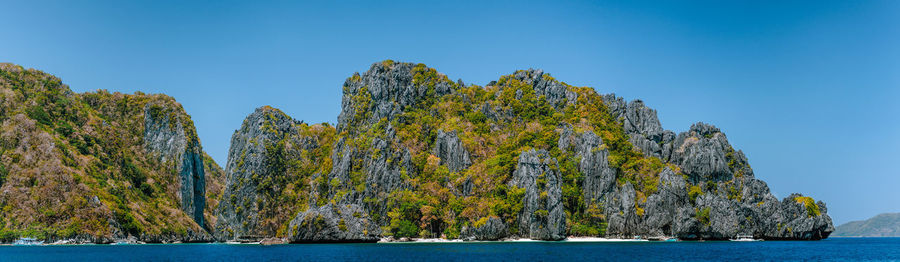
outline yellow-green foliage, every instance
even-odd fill
[[[347,231],[347,227],[344,219],[342,218],[341,218],[338,223],[338,226],[339,230],[343,231]]]
[[[697,220],[701,223],[706,226],[708,226],[711,224],[710,217],[710,210],[712,210],[708,207],[705,207],[701,209],[697,209],[696,212],[695,216]]]
[[[807,211],[807,216],[809,217],[813,217],[821,215],[821,213],[818,206],[815,202],[813,198],[810,197],[800,196],[793,199],[798,203],[803,204]]]
[[[700,187],[696,185],[691,185],[693,186],[689,186],[688,191],[689,198],[691,202],[692,203],[696,203],[696,200],[699,196],[704,194]]]
[[[478,220],[473,223],[473,227],[478,228],[479,228],[485,225],[489,219],[489,217],[482,217],[482,218]]]
[[[456,236],[462,226],[479,224],[492,215],[502,219],[514,234],[517,229],[517,218],[522,209],[521,197],[525,189],[506,186],[521,152],[534,148],[546,150],[557,160],[569,233],[579,235],[597,235],[605,233],[606,224],[602,205],[587,206],[582,187],[584,176],[577,168],[578,159],[571,152],[558,149],[561,126],[568,126],[579,132],[592,131],[604,140],[603,148],[609,150],[610,165],[620,170],[617,180],[620,184],[631,183],[638,192],[641,208],[647,197],[659,189],[658,173],[666,166],[659,158],[646,158],[630,144],[621,124],[612,116],[600,95],[591,88],[564,85],[579,96],[576,100],[552,104],[544,97],[538,95],[533,87],[510,75],[501,77],[494,86],[459,86],[435,70],[419,64],[412,67],[413,85],[429,95],[404,108],[400,114],[390,119],[371,119],[371,96],[365,87],[354,93],[348,93],[355,114],[351,124],[338,135],[347,138],[347,142],[355,152],[367,152],[375,158],[391,152],[374,152],[370,144],[374,138],[389,139],[383,134],[389,125],[397,133],[391,151],[411,150],[413,170],[402,170],[401,174],[409,189],[392,192],[385,198],[389,219],[384,231],[395,236],[422,236],[424,231],[430,236]],[[471,155],[472,166],[459,172],[450,172],[431,151],[438,130],[455,131]],[[359,171],[364,162],[352,162],[350,186],[360,186],[366,174]],[[508,111],[512,117],[490,118],[481,111],[484,106],[501,110],[497,115],[505,116]],[[449,86],[454,90],[451,94],[437,96],[434,89],[438,84]],[[456,194],[468,180],[473,184],[471,195],[463,196]],[[389,70],[400,63],[385,60],[381,65]],[[365,199],[365,203],[378,204],[381,199]],[[357,83],[361,78],[355,75],[347,81]],[[546,73],[542,78],[555,81]],[[542,215],[547,210],[539,210],[537,215]],[[378,221],[378,213],[370,215]]]
[[[263,107],[265,120],[261,128],[275,137],[274,140],[263,141],[266,152],[264,174],[255,174],[256,191],[258,196],[256,208],[259,219],[257,227],[261,234],[285,236],[288,222],[299,212],[307,209],[312,191],[327,192],[331,191],[340,192],[337,188],[339,181],[326,181],[322,175],[313,180],[312,174],[327,174],[331,169],[332,164],[330,156],[336,135],[335,128],[326,123],[313,125],[291,122],[292,128],[285,129],[276,127],[276,121],[290,118],[281,111],[270,107]],[[304,141],[317,145],[311,148],[304,148]],[[318,197],[317,203],[325,204],[329,200]],[[342,197],[344,194],[336,194],[335,197]]]
[[[351,98],[354,109],[355,114],[352,119],[351,124],[358,123],[370,117],[372,113],[368,110],[371,104],[371,95],[368,91],[367,87],[362,87],[357,93],[352,95]]]
[[[741,202],[742,200],[742,195],[741,191],[740,186],[736,186],[734,181],[729,181],[727,182],[728,192],[728,196],[727,194],[728,199],[737,200],[735,201]]]
[[[198,232],[203,230],[179,209],[177,172],[174,161],[160,162],[158,157],[143,150],[143,136],[146,108],[150,117],[156,121],[165,121],[169,129],[181,128],[190,143],[198,140],[191,119],[173,98],[163,95],[131,94],[111,93],[104,90],[80,94],[73,92],[57,78],[36,70],[28,70],[8,64],[0,64],[0,119],[3,123],[0,129],[0,197],[0,237],[27,236],[42,238],[72,237],[77,235],[112,236],[110,221],[115,221],[118,230],[131,235],[186,234],[188,230]],[[216,164],[208,161],[207,168],[212,168]]]

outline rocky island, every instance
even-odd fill
[[[234,133],[224,170],[204,153],[190,118],[175,100],[164,95],[123,94],[101,91],[76,94],[50,74],[9,64],[0,65],[0,241],[9,242],[23,236],[47,240],[75,239],[81,242],[105,243],[129,239],[146,242],[258,241],[272,238],[294,243],[325,242],[373,242],[382,239],[439,238],[469,240],[498,240],[510,238],[561,240],[568,237],[649,238],[673,237],[685,240],[722,240],[744,235],[770,240],[815,240],[827,238],[834,228],[825,203],[796,193],[778,200],[754,174],[745,155],[731,146],[724,133],[711,124],[697,123],[679,134],[662,128],[655,111],[639,100],[628,102],[612,94],[603,95],[591,88],[568,85],[539,70],[520,70],[482,86],[456,81],[424,65],[386,60],[346,79],[337,124],[310,124],[294,119],[275,108],[264,106],[251,113]]]

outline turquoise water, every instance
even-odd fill
[[[821,241],[706,242],[603,242],[599,243],[553,242],[436,243],[360,244],[306,244],[267,246],[251,245],[203,244],[145,245],[36,246],[32,247],[0,246],[0,260],[5,261],[612,261],[635,260],[643,261],[682,260],[697,261],[701,260],[722,261],[797,260],[900,260],[900,238],[831,238]]]

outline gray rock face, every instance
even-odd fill
[[[533,149],[520,154],[517,166],[508,185],[526,189],[523,199],[523,209],[519,216],[519,231],[521,236],[544,240],[560,240],[565,238],[566,229],[564,208],[561,199],[561,180],[557,163],[555,159],[549,157],[548,153],[544,150],[537,151]]]
[[[784,239],[817,240],[827,238],[834,229],[832,221],[830,217],[826,215],[814,215],[810,214],[806,206],[796,199],[803,196],[799,194],[792,194],[781,201],[779,210],[775,212],[769,217],[767,230],[763,233],[763,237],[769,239]],[[824,202],[818,201],[816,205],[822,214],[827,213],[827,208]]]
[[[605,197],[606,216],[608,220],[607,235],[623,238],[628,238],[634,235],[640,235],[641,231],[640,218],[636,211],[636,191],[631,183],[628,182],[620,188],[617,188],[616,192]]]
[[[233,134],[228,154],[228,161],[225,168],[226,176],[225,190],[217,210],[217,223],[215,231],[216,237],[220,239],[231,239],[264,237],[263,235],[272,233],[273,229],[259,228],[261,218],[258,218],[260,194],[257,190],[257,185],[263,180],[277,172],[283,172],[283,170],[273,170],[267,165],[271,154],[265,145],[281,140],[287,134],[297,134],[295,125],[300,123],[288,117],[276,109],[269,107],[262,107],[257,109],[245,119],[240,129]],[[317,145],[307,144],[309,148]]]
[[[698,197],[694,220],[685,220],[675,232],[675,235],[685,239],[726,239],[733,238],[739,235],[751,235],[756,238],[776,240],[816,240],[825,238],[834,230],[830,217],[823,215],[808,214],[806,207],[794,199],[801,196],[795,193],[779,202],[768,192],[761,202],[753,203],[741,202],[730,200],[720,194],[708,194]],[[825,209],[824,204],[820,201],[817,205],[821,211]],[[701,219],[696,216],[704,216],[708,209],[708,218]]]
[[[655,194],[649,196],[645,208],[645,214],[643,218],[643,227],[645,230],[644,234],[651,237],[673,236],[679,221],[679,208],[690,205],[686,190],[686,183],[681,175],[675,174],[670,168],[666,168],[659,174],[660,180],[659,191]]]
[[[687,131],[675,136],[673,132],[662,129],[655,111],[647,107],[639,99],[626,104],[623,99],[611,94],[603,97],[610,113],[619,120],[631,143],[646,156],[659,158],[665,162],[677,165],[689,181],[685,180],[668,168],[659,174],[660,180],[659,191],[648,196],[646,203],[633,207],[631,184],[615,189],[615,194],[602,194],[609,222],[608,235],[626,237],[634,235],[651,236],[676,236],[683,239],[727,239],[742,235],[752,235],[758,238],[773,239],[820,239],[828,236],[833,228],[827,215],[807,217],[792,196],[780,202],[772,195],[764,182],[756,179],[743,152],[734,150],[723,133],[716,127],[702,123],[695,124]],[[687,195],[687,183],[704,187],[703,192],[694,202]],[[633,215],[637,206],[644,209],[643,216]],[[585,196],[592,194],[586,191],[598,189],[590,187],[586,177]]]
[[[608,112],[614,117],[619,120],[624,120],[625,115],[625,111],[627,104],[623,98],[619,97],[614,94],[606,94],[602,96],[604,103],[607,107]]]
[[[162,163],[173,161],[179,177],[179,189],[177,198],[181,201],[181,209],[197,223],[201,228],[205,227],[203,212],[206,203],[205,192],[205,179],[202,148],[196,136],[188,137],[181,122],[176,119],[171,119],[164,106],[148,104],[144,109],[144,129],[143,144],[148,151],[157,155]]]
[[[683,172],[688,175],[693,183],[697,183],[701,181],[724,181],[732,179],[733,172],[729,166],[726,154],[732,150],[724,134],[713,126],[702,123],[698,123],[691,126],[690,131],[679,134],[673,143],[671,151],[667,160],[681,167]]]
[[[716,191],[706,191],[697,197],[693,204],[685,189],[688,184],[681,176],[666,168],[659,174],[660,180],[658,192],[649,196],[644,205],[634,198],[635,192],[631,184],[627,183],[612,194],[607,194],[604,202],[608,219],[607,236],[628,238],[635,235],[650,237],[672,236],[687,240],[698,239],[718,240],[733,239],[740,235],[750,235],[761,239],[784,240],[790,239],[801,240],[815,240],[825,238],[834,230],[824,203],[820,201],[815,204],[822,215],[811,214],[805,205],[795,199],[801,195],[794,194],[779,202],[770,192],[764,182],[750,177],[744,177],[739,186],[744,188],[740,196],[729,195],[729,187],[733,186],[732,181],[716,183]],[[638,215],[636,211],[639,207],[644,209],[643,215]]]
[[[562,150],[574,150],[575,154],[581,160],[578,164],[579,171],[584,174],[583,191],[586,206],[590,206],[602,199],[607,194],[615,190],[616,169],[609,166],[608,156],[610,152],[604,147],[600,147],[603,143],[601,138],[591,131],[587,131],[577,135],[567,126],[563,131],[558,142],[558,147]]]
[[[151,234],[143,234],[136,239],[146,243],[175,243],[179,242],[188,243],[194,243],[211,242],[216,240],[206,231],[196,231],[188,230],[184,235],[166,234],[157,235]],[[121,238],[116,240],[117,241],[123,240]]]
[[[750,221],[745,219],[747,213],[743,212],[739,204],[720,195],[708,194],[698,197],[696,209],[699,211],[699,216],[695,218],[699,221],[698,226],[700,229],[698,233],[700,238],[707,239],[724,239],[733,238],[740,233],[747,233],[740,230]],[[705,216],[705,210],[709,210],[708,217],[707,222]]]
[[[568,87],[560,82],[552,78],[549,74],[545,74],[542,69],[530,69],[526,70],[519,70],[512,76],[516,79],[534,87],[535,93],[538,97],[543,96],[554,108],[559,109],[568,104],[574,103],[578,99],[578,94],[568,89]]]
[[[508,237],[508,229],[504,222],[499,217],[491,217],[487,219],[486,223],[477,227],[463,227],[460,236],[461,239],[468,241],[478,240],[479,241],[488,241],[499,240]]]
[[[671,131],[663,129],[658,119],[656,110],[650,108],[644,105],[643,101],[637,100],[627,103],[623,99],[612,94],[602,96],[610,113],[620,121],[623,125],[624,130],[629,136],[629,141],[646,156],[651,157],[663,158],[665,146],[675,139],[675,134]]]
[[[375,242],[379,240],[380,229],[375,222],[370,220],[367,213],[361,206],[353,204],[339,205],[328,204],[317,208],[311,208],[306,211],[299,213],[289,224],[290,233],[288,235],[288,241],[295,243],[320,242]]]
[[[344,137],[335,143],[332,155],[333,163],[332,171],[327,175],[328,181],[335,179],[342,182],[339,189],[349,189],[350,193],[341,198],[340,204],[355,204],[360,205],[371,214],[377,214],[385,221],[375,221],[380,224],[387,223],[386,209],[383,201],[376,201],[380,199],[385,199],[391,191],[406,187],[402,177],[402,170],[408,170],[409,174],[414,175],[415,171],[412,165],[411,155],[407,149],[395,150],[391,137],[395,136],[393,129],[389,125],[386,138],[374,138],[372,142],[372,148],[363,149],[350,146]],[[365,190],[359,192],[345,181],[351,181],[353,173],[360,173],[365,175]],[[336,190],[331,190],[327,198],[332,198]]]
[[[625,109],[624,114],[623,124],[625,132],[629,134],[640,134],[646,137],[653,137],[660,134],[664,131],[662,128],[657,116],[656,110],[646,107],[642,100],[636,100],[629,103],[628,104]]]
[[[676,136],[674,132],[663,129],[658,119],[656,111],[648,107],[640,99],[627,103],[612,93],[603,97],[610,113],[621,121],[625,132],[629,135],[629,141],[646,156],[659,158],[667,162],[671,162],[681,167],[683,172],[689,175],[692,182],[696,183],[700,181],[714,180],[719,181],[730,180],[734,171],[728,165],[729,160],[728,153],[733,151],[724,134],[717,128],[711,125],[700,123],[694,124],[689,131]],[[743,158],[742,164],[747,162],[742,153],[738,153],[734,157]]]
[[[365,175],[365,190],[361,192],[349,187],[349,183],[342,183],[343,188],[352,191],[341,199],[341,204],[355,204],[360,205],[371,214],[376,214],[384,221],[375,221],[380,224],[388,223],[383,201],[376,200],[386,198],[391,191],[405,187],[401,173],[406,172],[411,176],[416,175],[416,170],[412,165],[412,157],[408,149],[396,142],[396,132],[390,122],[408,107],[416,105],[433,97],[439,97],[452,92],[457,84],[450,81],[438,73],[433,74],[440,79],[423,78],[416,81],[416,74],[431,70],[419,64],[384,62],[373,64],[368,71],[361,75],[357,74],[345,81],[342,102],[342,110],[338,118],[337,132],[346,132],[347,136],[339,140],[334,146],[332,155],[333,167],[327,178],[346,182],[351,180],[351,174],[360,173]],[[435,152],[447,154],[441,159],[454,169],[466,168],[469,164],[468,156],[455,134],[449,137],[446,132]],[[382,134],[373,138],[369,148],[361,148],[350,145],[346,139],[370,128],[383,120],[387,120]]]
[[[677,165],[679,172],[666,167],[659,175],[658,190],[641,200],[632,184],[616,185],[618,171],[609,165],[609,153],[600,137],[591,131],[576,133],[569,127],[563,127],[558,144],[560,150],[572,151],[579,160],[577,169],[584,174],[583,191],[586,206],[596,205],[604,210],[608,222],[607,235],[630,238],[634,235],[651,236],[675,236],[687,239],[725,239],[747,234],[770,239],[814,239],[827,236],[831,226],[827,215],[808,217],[797,215],[795,205],[774,199],[764,182],[755,179],[744,154],[733,149],[723,133],[713,126],[701,123],[693,125],[689,131],[679,134],[663,129],[655,111],[638,99],[628,103],[614,95],[603,96],[609,112],[619,120],[632,145],[646,156],[660,158],[663,162]],[[518,218],[519,236],[550,240],[565,238],[565,214],[561,199],[560,174],[552,166],[557,164],[545,151],[529,151],[522,153],[509,185],[525,188],[524,207]],[[422,98],[409,78],[408,64],[399,67],[377,64],[364,74],[347,81],[345,90],[361,90],[362,86],[375,86],[370,107],[376,110],[362,126],[377,122],[381,118],[391,119]],[[404,187],[396,175],[399,167],[391,163],[408,163],[405,150],[398,150],[391,144],[394,139],[392,128],[388,124],[386,136],[375,139],[374,146],[389,156],[364,163],[368,183],[388,190],[372,192],[369,188],[359,195],[375,199],[390,190]],[[521,70],[511,77],[533,87],[537,96],[542,96],[558,110],[579,97],[566,86],[554,80],[539,70]],[[468,168],[471,160],[455,133],[439,131],[432,151],[454,172]],[[502,220],[492,219],[479,227],[465,229],[460,236],[467,239],[496,239],[507,235]],[[343,177],[350,172],[348,161],[371,158],[367,152],[343,152],[338,145],[335,150],[335,168],[330,177]],[[499,121],[516,118],[511,111],[486,104],[475,107],[490,120]],[[340,121],[350,126],[354,92],[345,93],[344,108]],[[702,194],[693,198],[687,193],[690,185],[703,186]],[[439,94],[454,92],[450,89],[437,88]],[[467,195],[464,187],[457,195]],[[378,206],[365,206],[370,210]]]
[[[629,141],[636,147],[643,152],[645,156],[648,156],[661,158],[664,150],[664,145],[671,142],[675,137],[674,132],[662,129],[655,110],[645,106],[641,100],[636,100],[629,103],[625,112],[624,124],[623,122],[625,132],[630,136]]]
[[[441,160],[440,164],[446,165],[451,172],[458,172],[469,167],[472,164],[469,158],[469,154],[458,137],[456,131],[444,132],[443,130],[439,130],[436,137],[432,154],[440,158]]]
[[[723,133],[712,125],[698,123],[682,134],[663,129],[655,111],[639,100],[627,102],[613,94],[602,97],[609,113],[619,121],[631,144],[645,156],[659,158],[665,165],[659,174],[639,174],[644,177],[659,178],[655,185],[653,181],[617,183],[618,176],[628,173],[610,165],[610,152],[599,135],[593,131],[575,131],[568,123],[559,125],[558,149],[578,159],[577,168],[583,175],[581,182],[585,205],[603,211],[591,219],[605,219],[607,236],[630,238],[635,235],[650,237],[673,236],[685,239],[727,239],[747,234],[766,239],[820,239],[828,236],[833,227],[823,202],[816,203],[819,213],[793,195],[781,201],[774,197],[765,183],[755,178],[745,155],[731,146]],[[414,189],[404,181],[403,176],[416,177],[419,170],[413,163],[410,151],[396,134],[392,121],[404,123],[403,112],[412,108],[421,108],[464,85],[461,80],[455,83],[418,65],[387,62],[374,64],[367,72],[346,79],[337,130],[343,135],[334,145],[331,156],[332,168],[328,174],[318,174],[313,177],[337,182],[325,192],[313,191],[315,198],[331,200],[327,205],[313,207],[294,216],[288,228],[289,240],[295,242],[372,241],[380,235],[380,226],[389,225],[385,201],[394,190]],[[492,216],[460,231],[460,238],[468,240],[496,240],[511,236],[547,240],[562,240],[567,234],[566,210],[562,194],[563,175],[556,161],[547,150],[532,150],[521,152],[507,185],[525,189],[522,209],[511,226]],[[258,232],[244,225],[255,224],[255,193],[244,182],[253,173],[246,170],[264,170],[265,148],[252,141],[273,139],[254,125],[254,117],[248,117],[244,128],[234,135],[227,170],[239,166],[249,169],[228,171],[230,184],[220,205],[235,210],[236,206],[227,207],[229,195],[237,195],[250,214],[228,211],[220,213],[219,221],[228,221],[217,233],[228,232],[232,237]],[[429,149],[451,172],[463,172],[480,159],[469,154],[456,131],[420,130],[426,134],[436,134]],[[534,88],[536,95],[543,98],[558,111],[578,100],[578,95],[567,86],[539,70],[521,70],[510,77]],[[503,130],[503,122],[517,119],[513,111],[495,104],[471,105],[489,120],[489,131]],[[466,175],[444,182],[456,196],[468,196],[475,186],[470,176]],[[374,129],[376,133],[361,146],[357,136]],[[277,123],[271,129],[288,132],[287,127]],[[423,81],[421,72],[429,72],[430,79]],[[244,155],[250,155],[239,164],[234,163]]]
[[[410,63],[374,63],[369,70],[361,75],[356,74],[345,82],[343,88],[342,109],[338,119],[337,129],[341,133],[357,116],[357,109],[363,110],[371,115],[360,116],[362,123],[357,123],[358,127],[374,123],[383,118],[391,120],[407,107],[415,104],[427,97],[433,96],[438,97],[452,92],[452,81],[437,81],[431,93],[428,85],[414,83],[415,65]],[[353,100],[359,96],[363,96],[361,100]]]
[[[486,103],[487,104],[482,104],[480,112],[485,115],[489,119],[495,122],[500,121],[506,119],[510,119],[514,117],[513,112],[509,110],[504,110],[499,106],[492,106]]]

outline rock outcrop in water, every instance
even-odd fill
[[[770,239],[824,239],[834,230],[830,217],[824,215],[826,208],[823,202],[815,202],[810,198],[795,193],[780,202],[771,194],[765,182],[756,179],[743,153],[732,148],[725,136],[717,127],[703,123],[695,124],[686,132],[673,136],[673,132],[661,129],[655,111],[644,106],[640,100],[626,104],[612,94],[603,97],[624,125],[632,143],[645,155],[657,157],[678,167],[686,179],[675,178],[671,170],[666,168],[660,175],[662,190],[648,198],[645,218],[634,217],[635,223],[618,223],[610,222],[610,232],[624,237],[629,235],[674,236],[685,239],[726,239],[741,235],[751,235],[757,238]],[[685,181],[696,186],[686,188]]]
[[[288,233],[285,225],[305,206],[309,205],[310,197],[315,191],[311,181],[318,172],[329,169],[327,165],[330,161],[327,155],[333,142],[334,128],[327,125],[309,125],[291,118],[276,108],[265,106],[257,109],[245,119],[240,129],[233,134],[225,172],[225,187],[216,212],[218,221],[215,230],[216,237],[221,240],[243,240],[252,241],[275,236],[283,237]]]
[[[341,114],[333,133],[318,133],[307,137],[295,135],[297,122],[281,114],[268,129],[258,109],[235,135],[229,155],[227,190],[220,201],[218,235],[227,239],[244,235],[285,237],[292,242],[327,242],[372,241],[380,237],[434,237],[486,240],[521,237],[556,241],[570,236],[643,237],[673,236],[683,239],[727,239],[746,234],[765,239],[826,239],[833,228],[824,203],[795,193],[779,202],[763,181],[756,179],[743,152],[733,149],[724,134],[711,124],[698,123],[679,134],[662,128],[655,111],[638,100],[627,103],[614,95],[599,95],[592,89],[567,85],[538,70],[520,70],[482,87],[454,81],[426,66],[388,61],[374,64],[366,73],[353,75],[344,82]],[[292,189],[270,191],[271,198],[261,198],[257,185],[273,174],[269,159],[273,151],[267,144],[288,139],[284,150],[277,154],[286,163],[317,163],[302,169],[285,168],[291,179],[272,179],[272,187]],[[301,201],[278,214],[261,212],[259,207],[286,196]],[[289,149],[317,150],[316,159]],[[242,201],[243,205],[226,204],[229,198]],[[262,219],[272,222],[259,230]],[[319,141],[314,146],[301,141]]]
[[[460,235],[460,239],[471,241],[496,241],[508,237],[508,230],[506,225],[499,217],[490,217],[482,220],[483,224],[476,223],[470,227],[466,226],[463,227]]]
[[[173,99],[161,95],[93,93],[74,94],[55,77],[7,64],[0,66],[0,206],[0,242],[37,231],[47,240],[70,239],[85,242],[107,242],[127,239],[146,242],[251,241],[274,237],[293,242],[372,242],[382,237],[490,240],[521,237],[556,241],[570,236],[643,237],[674,236],[683,239],[727,239],[746,234],[765,239],[823,239],[834,230],[825,203],[795,193],[779,201],[754,174],[744,153],[733,148],[720,128],[697,122],[679,135],[662,128],[654,110],[638,100],[627,103],[614,95],[599,95],[592,89],[568,85],[539,70],[520,70],[482,87],[455,81],[424,65],[384,61],[344,81],[341,113],[335,128],[328,124],[308,125],[270,107],[261,107],[248,116],[232,137],[226,168],[221,170],[202,150],[191,120]]]
[[[367,212],[357,205],[353,204],[341,205],[331,204],[327,204],[317,208],[311,208],[298,214],[289,224],[290,230],[288,236],[289,241],[296,243],[321,242],[374,242],[379,240],[380,228],[376,225],[374,221],[369,220]]]

